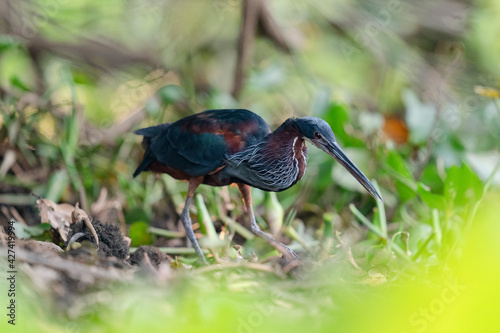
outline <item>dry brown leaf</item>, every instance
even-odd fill
[[[89,219],[89,217],[87,213],[82,209],[80,209],[79,204],[77,202],[74,208],[71,213],[71,221],[72,223],[76,223],[84,219]]]
[[[48,199],[37,199],[37,205],[41,219],[41,223],[49,223],[60,235],[62,240],[66,242],[69,229],[72,219],[72,213],[75,207],[69,204],[64,203],[60,204],[57,204],[52,201]]]

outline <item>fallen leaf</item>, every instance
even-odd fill
[[[82,209],[80,209],[79,204],[78,202],[71,213],[71,222],[74,223],[80,222],[82,220],[86,218],[87,219],[89,219],[89,217],[87,213]]]
[[[37,206],[41,220],[41,223],[50,223],[51,227],[57,231],[60,235],[62,240],[66,242],[69,229],[71,223],[72,213],[75,207],[69,204],[64,203],[60,204],[57,204],[52,201],[48,199],[37,199]]]

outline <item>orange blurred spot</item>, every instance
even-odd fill
[[[385,122],[383,128],[383,134],[384,132],[383,139],[384,141],[391,140],[398,144],[402,144],[408,142],[408,136],[409,132],[407,127],[404,121],[398,117],[394,116],[385,116]]]

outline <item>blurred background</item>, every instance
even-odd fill
[[[54,241],[40,217],[37,196],[58,203],[76,204],[100,220],[119,225],[134,247],[151,244],[163,248],[187,247],[178,218],[188,186],[169,177],[145,173],[132,180],[132,175],[142,156],[141,140],[132,130],[175,120],[211,108],[245,108],[258,113],[274,128],[290,117],[317,116],[327,120],[347,155],[379,186],[385,204],[378,206],[347,172],[324,153],[310,148],[307,173],[297,186],[276,195],[252,190],[259,223],[308,258],[315,274],[292,282],[253,271],[222,273],[223,278],[191,271],[189,283],[178,277],[181,289],[166,288],[154,302],[158,316],[167,316],[174,326],[182,324],[178,311],[195,308],[190,322],[228,331],[268,331],[291,316],[296,319],[288,322],[291,331],[310,326],[320,331],[335,325],[347,331],[379,331],[388,312],[395,314],[389,331],[467,330],[471,304],[485,306],[494,287],[488,284],[498,270],[499,248],[491,237],[499,232],[493,212],[499,197],[500,83],[500,1],[433,0],[417,1],[393,0],[264,1],[260,0],[154,0],[128,1],[0,0],[0,224],[5,227],[13,217],[22,228],[17,237]],[[206,237],[204,244],[230,261],[242,255],[245,260],[262,262],[276,254],[267,244],[227,227],[233,223],[247,221],[237,189],[201,187],[193,213],[198,231],[207,236],[213,228],[225,243]],[[73,328],[124,329],[117,320],[126,310],[134,314],[131,325],[159,325],[158,320],[147,320],[147,312],[134,312],[139,293],[132,287],[117,307],[115,297],[95,300],[70,313],[55,311],[56,323],[44,326],[48,330],[66,330],[68,316],[76,323]],[[360,323],[355,313],[367,311],[360,302],[367,302],[374,311]],[[484,328],[493,327],[498,318],[484,310]],[[181,256],[179,265],[193,265],[192,255]],[[37,317],[43,312],[34,305],[24,310]],[[36,288],[25,299],[47,296]],[[236,255],[230,244],[244,246]],[[204,289],[208,283],[216,293]],[[467,294],[475,286],[481,291]],[[474,283],[487,277],[484,285]],[[468,280],[468,289],[459,289]],[[415,306],[400,307],[405,302]]]

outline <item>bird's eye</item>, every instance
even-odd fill
[[[315,139],[321,139],[322,137],[322,136],[319,132],[315,132],[314,135]]]

